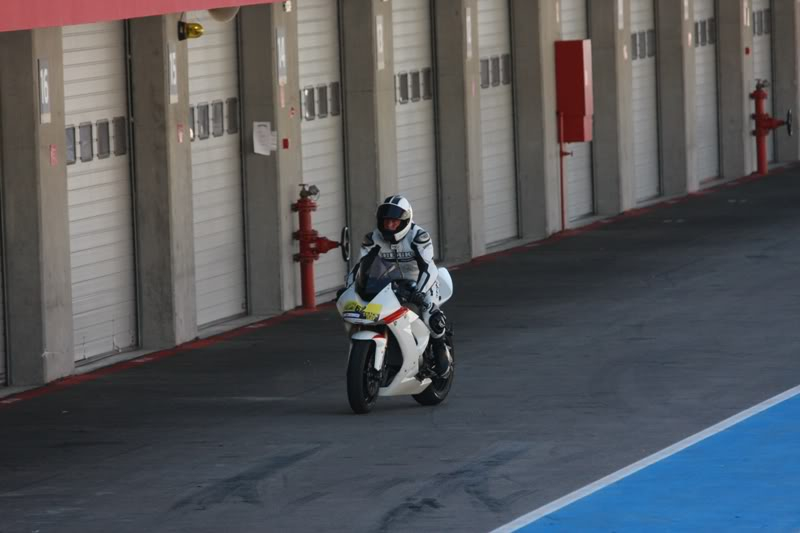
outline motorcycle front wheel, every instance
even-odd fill
[[[353,341],[347,369],[347,385],[348,399],[351,409],[358,414],[365,414],[370,412],[376,403],[380,387],[380,373],[374,370],[375,348],[375,343],[370,341]]]

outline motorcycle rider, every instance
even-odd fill
[[[376,211],[377,228],[366,235],[362,243],[359,262],[347,276],[347,286],[352,284],[363,258],[372,252],[378,254],[385,260],[397,263],[405,279],[412,279],[416,281],[416,290],[406,299],[420,309],[421,317],[431,333],[431,343],[434,355],[435,370],[440,377],[444,378],[448,376],[451,368],[445,340],[446,318],[438,306],[439,300],[438,270],[433,260],[434,247],[429,233],[413,222],[413,212],[410,202],[403,196],[395,195],[386,198]]]

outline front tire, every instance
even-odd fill
[[[358,414],[365,414],[370,412],[376,403],[380,387],[380,373],[374,370],[375,348],[375,343],[370,341],[353,341],[347,369],[347,385],[348,399],[351,409]]]
[[[451,388],[455,372],[455,354],[452,345],[448,345],[452,359],[450,372],[447,378],[442,379],[437,377],[432,378],[432,383],[422,392],[412,396],[418,403],[425,406],[432,406],[437,405],[445,400]]]

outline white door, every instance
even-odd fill
[[[510,18],[508,0],[478,0],[478,36],[481,76],[480,102],[481,112],[481,153],[483,184],[485,243],[489,245],[518,237],[517,189],[516,176],[510,36]]]
[[[717,25],[715,15],[714,0],[694,0],[694,9],[695,91],[695,171],[699,182],[719,177],[718,96],[717,69],[717,36]]]
[[[299,77],[301,90],[302,114],[301,130],[302,144],[302,178],[304,183],[317,185],[321,192],[317,210],[313,214],[314,227],[320,235],[339,241],[341,229],[346,223],[346,196],[343,153],[344,148],[342,123],[338,13],[338,2],[334,0],[301,0],[297,5],[299,44]],[[321,256],[314,266],[316,293],[329,291],[342,285],[347,269],[338,250],[333,250]]]
[[[594,214],[594,196],[592,166],[592,143],[570,143],[566,149],[573,154],[565,158],[564,169],[566,176],[567,218],[569,222]],[[587,0],[560,0],[561,37],[564,40],[588,39]]]
[[[201,22],[206,30],[202,38],[189,40],[190,136],[191,140],[197,320],[199,327],[246,313],[245,251],[240,130],[237,29],[237,20],[224,23],[213,21],[205,10],[188,14],[188,20]]]
[[[130,164],[128,137],[128,102],[124,22],[117,21],[64,27],[63,33],[64,88],[67,158],[68,200],[75,361],[120,351],[137,344],[137,319]]]
[[[437,243],[439,214],[437,173],[432,60],[431,15],[429,0],[403,0],[392,2],[394,67],[395,71],[397,164],[398,168],[398,193],[407,197],[412,204],[415,222],[425,228],[434,238]]]
[[[658,149],[656,47],[654,0],[631,0],[631,49],[633,84],[632,97],[635,197],[637,201],[643,201],[659,196],[660,190]]]
[[[770,0],[753,0],[752,4],[753,8],[751,23],[753,34],[753,66],[755,80],[762,79],[768,80],[769,85],[766,89],[768,97],[765,103],[765,109],[767,113],[774,116],[773,102],[774,82],[772,70],[772,57],[771,4]],[[767,153],[768,161],[774,161],[774,133],[771,132],[767,137]],[[754,155],[755,153],[755,139],[751,137]],[[755,89],[755,81],[748,90],[751,91]],[[751,130],[755,128],[755,123],[751,121]],[[750,106],[755,107],[751,100]]]

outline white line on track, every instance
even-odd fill
[[[592,494],[655,463],[671,456],[772,407],[800,394],[800,386],[797,386],[735,415],[626,467],[600,479],[516,519],[492,531],[491,533],[509,533],[526,526],[558,510]]]

